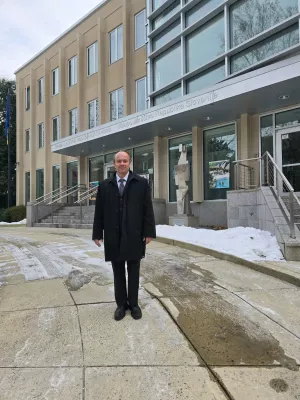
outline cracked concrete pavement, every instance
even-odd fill
[[[0,230],[0,400],[53,399],[74,400],[134,400],[259,399],[263,400],[300,399],[300,289],[290,284],[241,266],[206,255],[156,242],[149,244],[146,258],[142,261],[140,299],[143,315],[140,321],[133,320],[129,313],[120,323],[112,320],[115,307],[111,266],[104,261],[103,249],[99,251],[91,241],[91,231],[79,230],[9,227]]]

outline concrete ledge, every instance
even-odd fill
[[[289,274],[288,272],[283,272],[278,270],[274,268],[270,265],[263,265],[259,262],[251,261],[229,254],[225,253],[198,245],[171,239],[162,237],[157,237],[155,240],[162,243],[179,247],[188,250],[209,255],[219,259],[227,261],[244,266],[267,275],[271,276],[286,282],[294,285],[300,287],[300,275],[299,278]]]

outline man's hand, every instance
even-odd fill
[[[144,238],[145,243],[146,241],[146,245],[147,245],[151,242],[152,238],[148,237],[146,237],[147,238]]]
[[[104,241],[102,240],[95,239],[94,241],[97,246],[100,247],[101,247],[101,243]]]

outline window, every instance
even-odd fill
[[[137,49],[145,45],[146,41],[146,25],[145,27],[146,21],[146,15],[145,10],[142,10],[142,11],[135,15],[135,49]]]
[[[98,101],[97,99],[88,103],[88,127],[89,129],[93,128],[99,124],[98,117]]]
[[[192,135],[184,135],[186,136],[177,137],[169,140],[169,202],[176,202],[176,194],[175,175],[174,168],[177,164],[180,156],[179,147],[180,144],[185,145],[187,149],[187,160],[189,161],[190,175],[190,179],[188,184],[188,188],[189,198],[192,202],[193,196],[192,173]]]
[[[140,146],[133,149],[133,160],[134,170],[137,174],[142,176],[148,180],[151,190],[153,198],[154,180],[154,144],[147,144],[149,145]]]
[[[123,92],[123,88],[121,88],[117,90],[110,93],[110,120],[112,121],[123,117],[124,115],[124,105]]]
[[[26,111],[30,110],[30,86],[27,86],[25,89],[25,107]]]
[[[58,165],[53,165],[52,168],[52,191],[55,192],[52,196],[52,200],[53,200],[57,199],[60,195],[59,190],[58,190],[60,187],[60,166]]]
[[[55,141],[59,139],[60,135],[60,130],[59,117],[57,116],[52,119],[52,141]]]
[[[171,101],[181,96],[182,95],[181,86],[182,85],[179,85],[174,88],[170,89],[155,97],[154,98],[154,106],[156,106],[166,102]]]
[[[123,27],[121,24],[120,26],[111,32],[109,33],[110,49],[109,60],[110,64],[114,63],[115,62],[123,57]]]
[[[38,123],[38,148],[43,148],[44,146],[44,123],[40,123],[39,125]]]
[[[152,0],[152,9],[154,10],[156,9],[166,2],[168,0]]]
[[[78,185],[78,161],[75,161],[67,163],[67,186],[70,187],[74,187]],[[75,198],[71,195],[70,197],[74,199]]]
[[[188,36],[186,41],[187,61],[187,71],[189,72],[211,61],[224,52],[225,46],[225,37],[224,18],[222,14]]]
[[[57,68],[52,71],[52,94],[53,96],[58,94],[59,92],[59,69]]]
[[[180,10],[181,5],[180,4],[180,0],[176,0],[167,8],[153,20],[153,30],[159,27],[179,10]]]
[[[38,80],[38,104],[39,104],[43,103],[44,99],[44,79],[42,78]]]
[[[89,76],[97,72],[98,72],[98,47],[97,42],[95,42],[87,48],[87,76]]]
[[[260,118],[260,126],[261,146],[261,155],[263,156],[267,150],[273,157],[273,115],[267,115],[269,116],[264,116]]]
[[[69,135],[73,135],[77,133],[78,131],[78,123],[77,112],[77,108],[76,108],[69,111]]]
[[[28,152],[30,151],[30,130],[28,129],[26,130],[25,131],[25,151]]]
[[[299,29],[298,24],[292,26],[287,29],[282,31],[275,35],[239,53],[231,58],[231,73],[235,73],[240,71],[250,66],[266,59],[281,52],[290,47],[299,43]]]
[[[226,199],[227,192],[232,186],[232,162],[235,161],[236,153],[236,142],[235,125],[233,124],[204,131],[204,151],[203,149],[204,157],[204,190],[205,200]]]
[[[221,4],[223,3],[223,0],[203,0],[195,6],[186,13],[186,25],[187,27],[191,25],[202,18],[213,10]]]
[[[157,90],[177,79],[181,77],[181,43],[177,44],[161,55],[154,59],[153,65],[154,73],[154,90]],[[169,67],[172,66],[172,68]]]
[[[36,172],[36,199],[38,199],[44,196],[44,169],[37,169]]]
[[[276,129],[281,128],[296,126],[300,124],[300,108],[297,108],[285,111],[276,114],[275,121],[275,125]]]
[[[30,200],[30,172],[25,172],[25,206]]]
[[[73,56],[68,62],[68,86],[71,87],[77,84],[77,56]]]
[[[237,2],[230,7],[230,31],[231,47],[234,47],[240,44],[264,31],[297,13],[298,13],[298,0],[243,0]]]
[[[152,42],[153,50],[157,50],[158,49],[175,37],[180,34],[181,30],[181,25],[180,20],[181,19],[177,20],[172,24],[164,30],[161,33],[154,37]]]
[[[146,81],[146,77],[145,77],[136,81],[136,112],[142,111],[146,109],[146,92],[147,94],[146,86],[147,82]]]
[[[216,67],[214,67],[198,75],[187,81],[187,93],[191,93],[197,91],[199,91],[205,88],[213,85],[220,81],[222,81],[225,77],[225,67],[224,62]]]

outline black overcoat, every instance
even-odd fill
[[[123,196],[123,208],[121,213],[120,206],[120,196],[116,178],[116,174],[112,177],[103,181],[99,184],[96,202],[93,229],[93,240],[98,239],[104,239],[105,261],[136,260],[141,260],[145,255],[146,244],[143,239],[146,237],[156,238],[155,222],[150,189],[148,182],[146,179],[130,171],[125,188]]]

